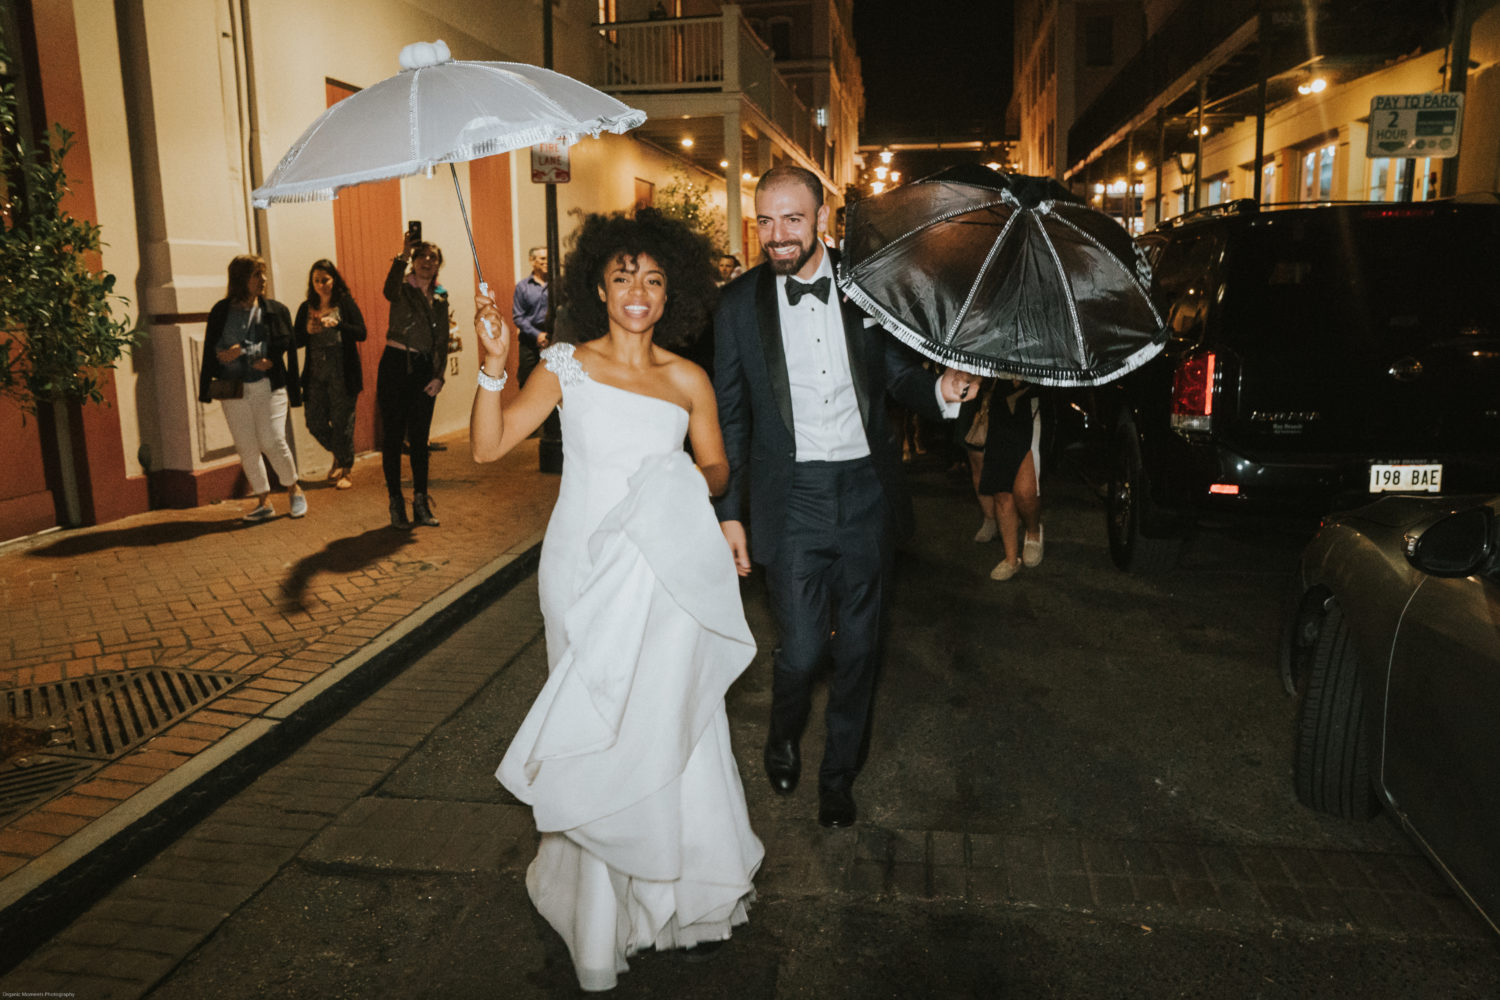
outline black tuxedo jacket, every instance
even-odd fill
[[[775,559],[784,530],[796,449],[789,377],[781,333],[775,274],[770,265],[760,264],[725,287],[715,315],[714,385],[730,470],[729,487],[715,503],[718,519],[745,522],[752,560],[763,564]],[[834,289],[842,309],[851,373],[874,468],[884,491],[893,526],[903,536],[911,532],[911,506],[903,484],[899,446],[887,410],[887,390],[912,411],[932,419],[942,419],[933,374],[923,369],[917,356]]]

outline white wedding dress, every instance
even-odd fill
[[[750,828],[742,785],[731,750],[724,694],[753,657],[755,646],[742,610],[734,564],[712,511],[704,480],[682,449],[689,414],[677,404],[592,381],[566,343],[542,351],[546,365],[562,382],[563,473],[558,499],[544,539],[538,576],[550,675],[503,757],[496,777],[533,811],[542,842],[526,878],[533,904],[568,944],[580,983],[586,991],[611,989],[631,953],[725,939],[745,918],[764,849]]]

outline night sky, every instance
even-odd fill
[[[867,143],[923,138],[1001,138],[1011,88],[1012,34],[1013,14],[1009,0],[854,0],[854,32],[863,70],[867,104],[860,142]]]

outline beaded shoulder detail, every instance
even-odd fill
[[[578,385],[588,377],[582,365],[574,356],[574,345],[570,343],[556,343],[542,350],[540,356],[548,370],[557,376],[561,385],[565,388]]]

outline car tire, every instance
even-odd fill
[[[1176,567],[1184,542],[1180,534],[1152,531],[1163,520],[1151,504],[1138,438],[1132,425],[1122,424],[1115,436],[1109,462],[1110,471],[1105,500],[1105,519],[1111,559],[1118,568],[1132,574],[1149,575],[1166,572]]]
[[[1370,771],[1370,733],[1364,710],[1364,689],[1351,632],[1337,603],[1330,604],[1310,660],[1298,719],[1294,763],[1294,779],[1298,800],[1313,809],[1346,819],[1371,819],[1380,809]]]

